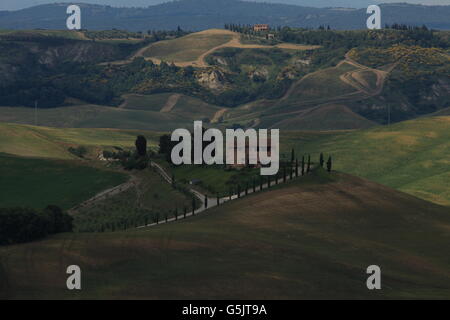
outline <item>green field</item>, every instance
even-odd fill
[[[281,103],[285,104],[303,102],[313,100],[319,102],[328,99],[328,100],[339,97],[346,94],[354,93],[356,89],[340,80],[340,76],[347,72],[357,70],[357,68],[346,63],[344,63],[337,67],[324,69],[309,75],[297,83],[291,90],[288,98],[286,101]]]
[[[221,165],[209,166],[190,165],[172,166],[161,160],[157,160],[166,170],[174,174],[176,181],[187,185],[192,180],[200,180],[196,187],[214,197],[219,193],[219,197],[225,197],[230,194],[230,190],[236,195],[238,184],[243,192],[248,182],[248,187],[251,188],[253,184],[253,179],[258,185],[260,180],[260,169],[249,169],[251,168],[239,169],[225,168]]]
[[[364,84],[368,84],[364,86],[372,89],[376,89],[377,87],[377,75],[373,72],[369,70],[365,70],[357,73],[359,74],[357,75],[361,76],[362,79]]]
[[[373,183],[341,174],[328,178],[328,174],[321,173],[273,190],[257,194],[229,203],[193,218],[153,228],[123,232],[88,234],[62,234],[37,242],[0,248],[0,298],[57,299],[143,299],[365,299],[448,299],[450,295],[450,243],[448,235],[450,216],[447,209]],[[83,290],[75,292],[66,289],[66,267],[74,264],[81,266]],[[366,287],[366,268],[374,263],[382,269],[382,290],[369,291]]]
[[[160,177],[160,175],[151,169],[147,169],[142,171],[134,171],[133,175],[136,182],[133,187],[125,191],[93,203],[81,208],[77,209],[74,214],[74,220],[75,230],[81,232],[97,232],[102,230],[106,230],[110,231],[133,227],[137,224],[142,225],[153,223],[158,215],[158,221],[164,220],[166,215],[170,218],[174,216],[175,210],[181,215],[185,206],[191,212],[192,200],[191,196],[174,189],[173,187]]]
[[[187,62],[196,60],[203,54],[212,49],[228,42],[233,38],[233,34],[225,30],[213,30],[215,29],[192,34],[172,40],[160,41],[148,47],[144,53],[144,57],[151,57],[170,62]]]
[[[74,155],[67,151],[70,146],[77,146],[81,145],[87,147],[92,148],[100,152],[102,147],[110,147],[115,146],[124,148],[133,147],[137,136],[142,134],[147,138],[149,147],[156,147],[159,140],[159,134],[155,132],[131,130],[101,129],[63,129],[13,124],[0,123],[0,152],[29,157],[40,157],[60,159],[74,159]]]
[[[446,108],[445,108],[429,115],[426,115],[426,117],[435,116],[450,116],[450,107]]]
[[[183,95],[177,99],[175,104],[169,112],[161,112],[168,102],[168,99],[175,94],[169,93],[149,95],[136,95],[132,94],[123,96],[125,100],[121,107],[112,107],[96,105],[78,105],[38,110],[38,124],[42,126],[70,128],[105,128],[145,130],[160,131],[173,130],[181,127],[192,126],[194,120],[211,120],[220,108],[216,106],[206,103],[199,99]],[[35,124],[35,112],[33,108],[17,107],[0,107],[0,122],[27,124],[31,125]]]
[[[21,31],[13,30],[0,30],[0,35],[9,35],[26,36],[30,35],[31,36],[42,36],[62,38],[77,40],[87,40],[83,33],[78,31],[64,30],[19,30]]]
[[[448,177],[450,173],[450,133],[448,129],[450,125],[450,116],[423,118],[399,123],[386,127],[376,127],[368,130],[348,132],[295,133],[283,132],[281,148],[287,152],[294,146],[298,154],[311,153],[316,160],[320,152],[333,156],[337,170],[366,178],[430,201],[444,205],[450,206],[450,186]]]
[[[330,130],[341,130],[364,129],[376,126],[377,124],[359,115],[354,112],[344,104],[326,104],[305,111],[296,115],[292,115],[288,117],[285,115],[276,116],[276,115],[262,118],[258,126],[261,128],[279,128],[285,130],[309,130],[313,131]]]
[[[0,191],[0,207],[30,207],[38,209],[42,209],[48,205],[57,205],[64,209],[68,209],[106,189],[120,184],[124,182],[128,179],[126,175],[115,172],[97,169],[89,166],[78,161],[68,161],[25,158],[20,158],[0,153],[0,174],[1,178]]]
[[[281,151],[288,154],[294,146],[298,155],[310,153],[317,162],[319,152],[334,156],[335,169],[372,180],[394,188],[443,205],[450,205],[450,188],[446,179],[449,172],[449,116],[423,118],[396,124],[389,127],[378,127],[357,131],[299,132],[281,131]],[[160,134],[146,131],[128,131],[101,129],[61,129],[5,124],[0,124],[0,152],[24,156],[45,157],[63,159],[74,159],[73,155],[67,151],[69,146],[83,145],[94,149],[93,152],[101,152],[101,148],[116,146],[123,147],[133,147],[137,134],[143,134],[147,137],[150,147],[157,148]],[[200,175],[193,167],[185,172],[180,172],[180,178],[204,180],[206,185],[215,185],[215,181],[208,178],[207,170]],[[225,191],[223,186],[218,191]]]
[[[164,106],[169,98],[174,93],[159,93],[161,94],[146,95],[128,94],[123,96],[124,101],[121,107],[126,109],[137,110],[152,111],[159,112]]]
[[[160,93],[162,94],[144,95],[136,95],[132,94],[124,96],[125,100],[123,107],[126,109],[152,111],[160,112],[178,116],[184,119],[193,121],[195,120],[212,119],[215,113],[220,110],[220,107],[209,104],[197,98],[192,97],[180,94],[168,93]],[[165,106],[170,103],[170,97],[179,96],[172,101],[175,102],[171,110],[164,112],[163,110]],[[165,125],[170,128],[170,123]]]

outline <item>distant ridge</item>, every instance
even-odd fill
[[[369,5],[379,3],[384,1],[372,0],[247,0],[245,1],[293,4],[301,6],[322,8],[329,7],[340,7],[363,8]],[[100,5],[109,5],[115,7],[146,7],[172,1],[173,0],[84,0],[89,3]],[[72,0],[61,0],[57,1],[45,0],[21,0],[20,2],[16,0],[3,0],[0,4],[0,10],[18,10],[44,4],[55,3],[59,2],[64,3],[72,3]]]
[[[179,26],[187,30],[201,30],[211,28],[222,28],[225,23],[239,23],[243,24],[268,23],[274,26],[284,26],[316,28],[321,25],[329,25],[334,29],[362,29],[366,27],[367,14],[365,9],[350,9],[302,7],[295,5],[255,2],[249,2],[234,0],[181,0],[152,6],[145,8],[121,8],[108,6],[84,4],[79,4],[82,8],[83,28],[95,30],[103,30],[115,28],[136,31],[174,29]],[[65,29],[67,3],[60,3],[38,6],[16,11],[0,11],[0,29]],[[450,29],[450,6],[428,6],[399,3],[397,4],[381,4],[383,24],[398,23],[412,25],[425,25],[430,28],[441,29]]]

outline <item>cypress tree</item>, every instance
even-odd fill
[[[302,177],[305,173],[305,158],[306,157],[302,156],[301,172]]]
[[[328,159],[327,164],[327,168],[328,172],[331,172],[332,168],[332,160],[331,155]]]
[[[254,177],[253,179],[253,193],[257,192],[256,191],[256,182]]]
[[[205,195],[204,204],[205,204],[205,208],[208,208],[208,197],[209,196]]]
[[[324,157],[323,153],[320,153],[320,161],[319,159],[320,163],[320,166],[323,167],[324,165]]]
[[[286,166],[283,166],[283,181],[285,184],[286,180]]]
[[[308,156],[307,171],[307,173],[309,173],[311,169],[311,158],[309,154]]]
[[[217,206],[220,206],[220,200],[219,195],[217,192],[216,198],[217,202]]]
[[[240,190],[240,186],[238,183],[237,190],[237,197],[240,198],[241,188]]]
[[[296,177],[300,176],[299,175],[299,164],[298,159],[296,159],[295,174]]]
[[[292,148],[291,153],[291,164],[293,164],[295,159],[295,153],[294,148]]]
[[[136,150],[138,155],[142,157],[147,155],[147,141],[145,137],[141,135],[139,136],[138,136],[135,142]]]

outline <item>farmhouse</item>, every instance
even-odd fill
[[[227,158],[233,159],[233,163],[229,163],[230,167],[237,168],[251,167],[254,168],[261,168],[262,166],[261,160],[259,154],[260,150],[266,153],[270,157],[272,153],[271,143],[271,139],[259,139],[258,143],[250,147],[250,141],[248,140],[245,141],[245,149],[240,146],[236,144],[227,150]],[[251,158],[256,158],[256,162],[254,161],[250,161]]]
[[[261,175],[273,175],[277,173],[279,169],[279,130],[277,129],[259,129],[258,132],[254,129],[248,129],[245,131],[242,129],[225,129],[225,150],[224,147],[224,137],[222,131],[212,128],[205,131],[203,129],[202,121],[194,121],[194,138],[187,129],[177,129],[171,134],[171,142],[180,142],[172,148],[171,155],[173,165],[190,164],[194,163],[198,165],[205,164],[227,164],[231,166],[246,166],[253,165],[260,168]],[[205,147],[204,142],[211,142]]]
[[[255,24],[253,28],[255,32],[266,31],[270,30],[269,29],[269,25],[267,24]]]

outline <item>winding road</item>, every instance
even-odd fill
[[[217,198],[215,197],[208,197],[208,205],[206,208],[204,202],[206,195],[192,188],[189,188],[189,191],[197,197],[202,203],[201,207],[197,209],[193,212],[192,211],[187,213],[186,216],[182,215],[165,220],[163,220],[157,223],[153,223],[137,227],[139,229],[155,226],[162,224],[173,222],[197,215],[205,211],[227,202],[242,198],[253,193],[262,191],[262,190],[270,188],[268,183],[265,183],[261,186],[260,184],[256,186],[255,191],[251,188],[246,191],[244,189],[239,195],[235,194],[230,197]],[[172,179],[170,175],[166,172],[164,168],[151,160],[150,165],[157,170],[162,177],[167,183],[172,184]],[[294,172],[292,175],[292,180],[289,174],[286,177],[286,181],[285,183],[284,178],[280,178],[276,181],[272,181],[270,185],[271,186],[278,184],[287,183],[297,178],[299,178],[302,176],[296,177]]]

